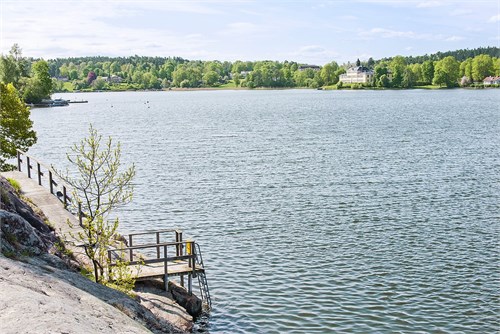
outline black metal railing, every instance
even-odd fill
[[[23,172],[25,169],[28,178],[37,180],[38,185],[45,187],[64,204],[65,209],[69,211],[76,211],[80,225],[82,224],[83,220],[82,206],[80,202],[75,204],[69,194],[71,191],[71,187],[50,167],[24,152],[18,149],[17,152],[17,167],[19,172]],[[36,165],[36,169],[34,172],[33,170]]]

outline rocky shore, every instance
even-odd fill
[[[6,179],[0,176],[0,318],[0,334],[17,333],[183,333],[193,331],[193,317],[182,307],[175,302],[173,297],[177,292],[174,286],[168,293],[160,289],[155,282],[150,282],[138,284],[133,297],[94,282],[85,277],[79,271],[81,265],[62,251],[57,233],[50,228],[42,212],[31,204],[23,200]]]

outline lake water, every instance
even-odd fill
[[[500,250],[499,246],[500,198],[500,90],[319,91],[311,90],[267,91],[126,92],[122,93],[56,94],[62,98],[88,100],[89,104],[74,104],[64,108],[36,109],[31,112],[39,139],[30,152],[43,161],[63,169],[69,146],[86,136],[89,123],[122,143],[123,163],[136,163],[137,171],[134,202],[119,211],[123,232],[178,227],[201,245],[213,301],[213,310],[207,326],[209,333],[424,333],[494,333],[500,328]]]

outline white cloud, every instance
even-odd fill
[[[321,53],[325,52],[325,48],[322,47],[317,45],[311,45],[307,46],[304,46],[299,49],[299,52],[302,53]]]
[[[495,15],[489,18],[488,22],[493,22],[491,23],[499,22],[500,20],[500,14],[496,15]]]
[[[420,39],[424,39],[427,35],[418,34],[412,31],[398,31],[389,29],[381,28],[373,28],[367,31],[361,31],[358,35],[362,37],[370,37],[393,38],[401,38]]]
[[[224,30],[219,34],[223,35],[252,35],[263,31],[265,27],[254,24],[250,22],[235,22],[228,24]]]
[[[359,17],[352,15],[342,15],[344,16],[339,16],[338,19],[343,20],[350,21],[354,21],[359,20]]]
[[[417,8],[430,8],[439,7],[444,5],[444,3],[439,1],[425,1],[417,4]]]
[[[464,37],[458,36],[454,36],[456,35],[452,36],[451,36],[445,39],[445,41],[460,41],[464,39]]]
[[[397,39],[395,38],[404,39],[410,39],[428,41],[459,41],[464,39],[464,37],[454,35],[448,36],[441,34],[419,33],[412,31],[400,31],[382,28],[374,28],[367,31],[362,31],[357,34],[361,37],[371,39],[376,38]]]
[[[334,50],[328,49],[320,45],[306,45],[300,47],[294,51],[287,53],[279,55],[284,59],[291,59],[312,64],[321,65],[325,64],[337,59],[340,53]]]

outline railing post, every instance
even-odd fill
[[[196,252],[194,240],[190,242],[191,252],[192,258],[190,258],[191,264],[192,269],[194,274],[196,263],[195,259],[196,257]]]
[[[42,183],[41,176],[44,174],[41,171],[41,166],[39,162],[37,162],[37,169],[38,179],[38,183],[41,187]]]
[[[176,256],[182,256],[182,246],[183,248],[182,241],[182,231],[175,230],[176,236],[176,242],[178,243],[176,247]]]
[[[83,226],[83,221],[82,208],[82,204],[79,200],[78,205],[78,214],[79,222],[80,226]]]
[[[30,160],[29,156],[26,156],[27,166],[27,172],[28,178],[31,178],[31,169]]]
[[[17,155],[18,171],[20,172],[22,171],[21,166],[22,168],[22,163],[21,154],[19,150],[17,150]]]
[[[109,250],[108,251],[108,279],[111,279],[111,275],[112,259],[111,252],[113,251]]]
[[[54,194],[53,183],[53,178],[52,171],[49,170],[49,178],[50,190],[51,194]]]
[[[158,232],[156,232],[156,244],[159,244],[160,242],[160,233]],[[161,258],[160,257],[160,248],[159,246],[155,247],[157,248],[157,259]]]
[[[63,196],[64,208],[67,209],[68,202],[67,199],[67,193],[66,186],[63,186]]]
[[[133,247],[133,241],[131,233],[129,236],[129,247]],[[133,260],[133,251],[131,248],[129,251],[130,255],[129,253],[130,257],[130,262],[134,261]]]
[[[168,272],[167,255],[167,245],[164,245],[164,279],[165,291],[168,291]]]

